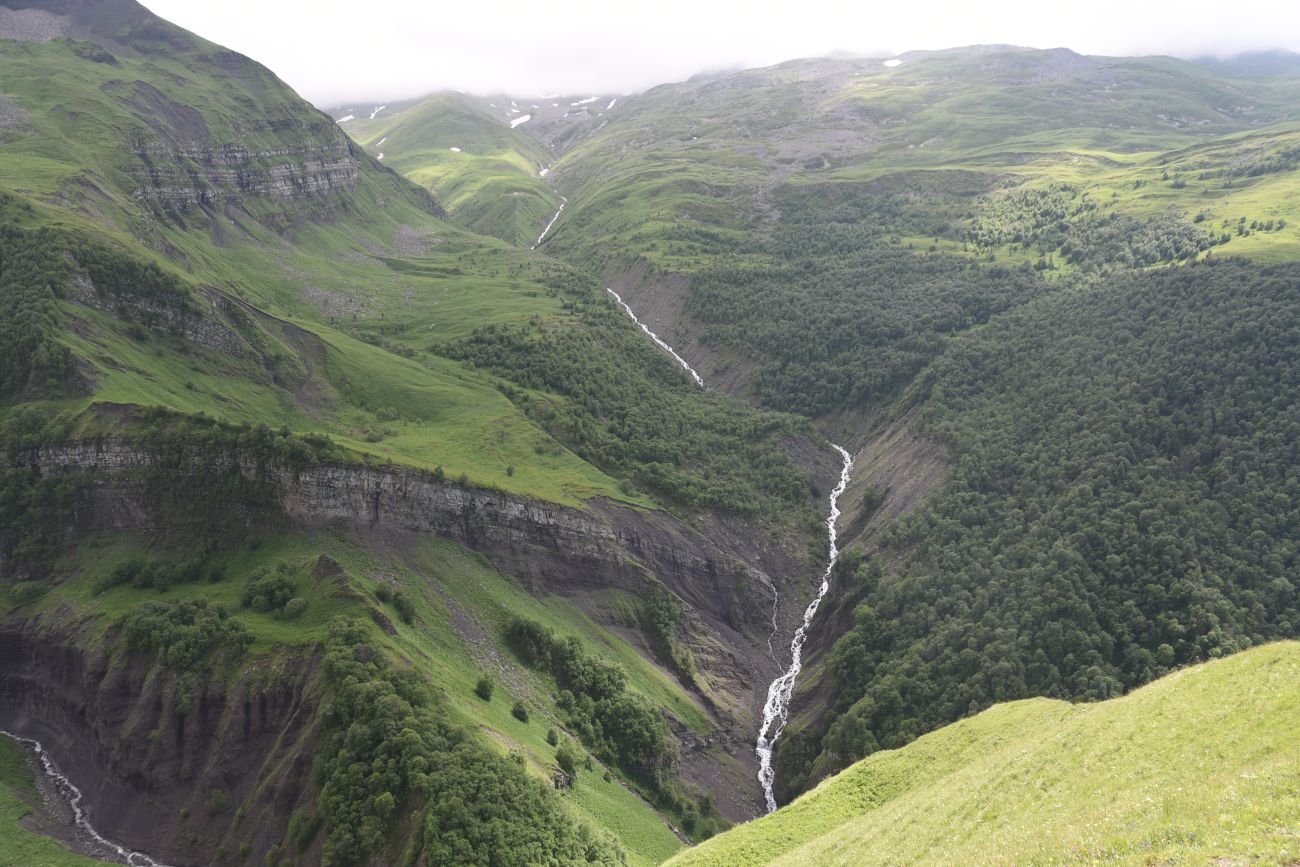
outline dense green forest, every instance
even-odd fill
[[[5,301],[0,306],[0,399],[8,400],[58,395],[68,390],[72,376],[72,355],[57,338],[61,325],[56,299],[65,296],[69,265],[60,255],[53,230],[25,230],[14,225],[0,224],[0,297]]]
[[[882,557],[902,563],[885,571],[857,551],[839,567],[854,623],[829,656],[836,697],[824,727],[794,737],[782,753],[782,784],[788,793],[875,750],[892,748],[993,703],[1037,695],[1083,700],[1113,697],[1179,666],[1297,633],[1300,609],[1295,579],[1300,553],[1300,268],[1230,260],[1145,272],[1122,272],[1026,305],[955,344],[919,378],[907,395],[922,404],[921,430],[949,444],[958,459],[948,484],[884,538]]]
[[[771,265],[728,264],[725,258],[696,278],[689,301],[690,314],[705,325],[704,340],[754,353],[762,360],[755,379],[756,394],[768,406],[812,416],[893,394],[942,350],[949,336],[1050,290],[1033,268],[985,266],[953,256],[910,251],[896,242],[889,227],[919,219],[913,206],[890,209],[891,199],[856,195],[856,187],[815,196],[804,190],[788,191],[781,199],[782,219],[774,231]],[[930,203],[923,213],[934,213],[940,206]]]
[[[674,362],[650,344],[605,297],[591,285],[571,287],[570,314],[560,322],[538,320],[520,327],[488,325],[478,328],[467,339],[431,348],[436,352],[489,370],[520,387],[503,384],[503,391],[541,425],[585,459],[677,503],[690,507],[772,515],[780,510],[809,508],[810,482],[779,443],[780,436],[809,431],[808,422],[789,415],[754,410],[728,395],[711,392],[703,395]],[[538,392],[549,392],[566,398],[558,401]]]
[[[421,832],[416,837],[429,864],[499,865],[513,867],[543,863],[621,864],[626,860],[615,843],[570,819],[556,796],[511,759],[496,754],[461,729],[449,724],[421,678],[414,671],[394,668],[372,644],[369,629],[353,620],[335,623],[327,649],[326,671],[335,695],[325,715],[331,731],[316,771],[321,785],[320,806],[327,830],[324,864],[364,864],[380,846],[393,815],[410,811],[412,803],[425,805]],[[315,824],[304,818],[304,828]]]

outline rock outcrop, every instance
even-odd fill
[[[360,159],[342,133],[336,131],[321,142],[301,141],[293,145],[254,150],[242,145],[230,144],[214,147],[195,142],[172,147],[159,140],[137,141],[133,149],[140,162],[132,171],[139,185],[135,193],[138,198],[174,210],[208,207],[260,197],[286,199],[353,191],[358,178]]]
[[[314,802],[311,775],[318,725],[315,659],[303,656],[279,661],[275,670],[245,670],[233,683],[214,677],[193,687],[188,708],[181,712],[175,679],[143,655],[112,659],[107,640],[89,646],[76,624],[63,622],[34,624],[11,621],[0,625],[0,727],[41,742],[93,807],[92,820],[97,828],[129,847],[158,855],[174,865],[237,863],[240,846],[260,853],[281,840],[293,812]]]
[[[419,471],[400,467],[328,462],[293,470],[256,466],[229,454],[214,459],[238,464],[249,479],[262,472],[288,522],[303,526],[341,524],[372,531],[405,532],[451,539],[486,555],[496,569],[516,577],[534,592],[568,593],[577,588],[621,588],[638,594],[661,582],[732,639],[748,641],[746,634],[765,637],[770,626],[773,579],[668,513],[637,510],[606,502],[584,510],[482,488],[464,487]],[[156,513],[145,493],[143,478],[159,457],[130,439],[99,439],[42,448],[29,459],[43,473],[80,472],[95,480],[83,489],[77,520],[77,532],[162,533],[183,516]],[[197,469],[215,458],[197,451],[181,464]]]
[[[748,731],[777,665],[768,654],[774,578],[724,549],[675,516],[604,502],[579,509],[449,482],[412,469],[327,461],[289,470],[210,450],[163,457],[133,439],[110,438],[44,447],[18,460],[44,474],[65,474],[81,483],[68,537],[123,532],[145,538],[196,532],[205,512],[161,508],[154,489],[159,471],[198,478],[217,464],[270,488],[277,517],[290,530],[331,526],[363,539],[432,536],[456,540],[537,593],[573,597],[617,587],[640,596],[662,585],[683,599],[682,628],[709,696],[703,699],[726,737]],[[75,780],[84,781],[103,830],[128,846],[164,853],[178,863],[207,863],[202,854],[223,841],[247,842],[259,852],[278,839],[295,807],[309,796],[310,742],[314,735],[311,659],[290,660],[274,675],[247,670],[235,683],[201,685],[188,715],[176,713],[175,681],[142,658],[110,661],[108,638],[88,645],[81,624],[51,620],[13,618],[0,624],[0,724],[42,741]],[[260,803],[265,815],[240,831],[200,802],[219,788],[231,803]],[[241,513],[240,503],[224,503],[221,508],[237,514],[225,523],[261,533],[267,525],[264,501]],[[796,606],[802,597],[796,576],[783,576],[781,598]],[[750,749],[733,744],[738,769],[744,767]],[[712,759],[691,753],[691,762],[710,766]]]

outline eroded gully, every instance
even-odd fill
[[[70,815],[73,831],[82,851],[97,858],[135,867],[168,867],[142,852],[129,850],[102,836],[90,823],[82,792],[59,768],[50,757],[48,751],[35,739],[23,737],[0,729],[0,735],[13,739],[32,754],[43,782],[47,784],[59,806],[66,809]]]
[[[836,523],[840,513],[838,502],[850,479],[853,463],[848,451],[839,445],[831,443],[843,460],[839,482],[829,496],[829,515],[826,521],[828,541],[828,559],[817,594],[805,610],[802,622],[793,635],[790,646],[790,663],[787,669],[769,685],[755,748],[759,763],[758,779],[763,789],[767,810],[771,812],[777,808],[773,792],[775,773],[772,762],[774,748],[788,721],[789,709],[797,678],[801,670],[802,649],[820,604],[829,591],[832,572],[838,556]],[[703,378],[668,344],[639,319],[629,305],[611,288],[605,289],[637,325],[658,347],[670,355],[692,378],[700,388],[706,387]],[[776,610],[779,600],[773,587],[773,635],[777,630]]]

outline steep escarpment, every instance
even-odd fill
[[[670,640],[693,659],[688,685],[709,715],[710,735],[678,728],[683,774],[707,788],[722,787],[717,800],[729,818],[744,819],[756,810],[748,732],[776,665],[766,647],[777,597],[783,619],[804,596],[798,571],[771,576],[665,512],[636,510],[606,502],[586,511],[458,484],[407,468],[326,460],[288,464],[260,460],[236,448],[221,450],[173,443],[162,453],[159,443],[118,437],[48,446],[8,459],[54,485],[71,484],[77,492],[66,500],[66,540],[126,536],[164,547],[178,539],[241,539],[251,534],[340,533],[368,549],[401,550],[428,538],[450,539],[481,555],[498,571],[516,578],[537,597],[564,597],[613,630],[624,626],[599,604],[613,591],[644,600],[667,592],[680,603]],[[15,641],[40,647],[58,643],[74,656],[85,652],[45,621],[14,622]],[[14,705],[26,708],[27,732],[40,737],[40,726],[58,726],[50,700],[37,698]],[[133,752],[96,773],[130,781],[147,773],[131,763],[149,755]],[[736,526],[722,543],[753,552]],[[797,558],[768,550],[766,562],[797,564]],[[47,744],[62,764],[65,749],[57,740]],[[152,674],[147,680],[159,696],[165,682]],[[203,502],[191,501],[185,491],[205,490]],[[103,727],[91,718],[84,724],[94,732]],[[110,655],[100,651],[101,667],[109,666]],[[123,838],[146,849],[146,839]],[[22,564],[0,564],[10,572]]]
[[[750,586],[769,587],[771,579],[664,513],[631,511],[610,504],[597,511],[578,510],[485,489],[466,487],[406,468],[330,462],[298,468],[258,467],[231,454],[216,457],[197,448],[179,462],[196,469],[226,462],[273,488],[286,519],[307,524],[344,523],[359,527],[410,531],[450,538],[488,554],[497,566],[539,589],[574,581],[600,586],[623,585],[637,591],[648,575],[660,575],[705,610],[726,617],[723,595]],[[84,472],[105,483],[87,490],[81,527],[93,531],[147,531],[165,529],[170,517],[152,514],[145,492],[145,476],[159,465],[158,455],[149,448],[120,438],[41,448],[31,459],[43,473]],[[717,584],[688,587],[686,581],[701,574],[714,576]],[[730,618],[736,628],[745,626],[747,617]]]
[[[0,7],[0,37],[16,40],[6,52],[8,114],[16,118],[7,134],[18,146],[64,167],[30,190],[132,225],[141,206],[155,218],[203,223],[202,212],[221,213],[241,224],[250,219],[282,234],[308,222],[335,222],[358,209],[357,196],[368,203],[385,196],[433,216],[444,213],[425,191],[399,182],[340,130],[329,117],[304,102],[269,70],[249,58],[210,43],[154,16],[131,0],[67,3],[56,0],[10,0]],[[229,221],[217,221],[211,231],[228,232]],[[47,87],[31,87],[41,79]]]
[[[0,728],[41,741],[90,802],[96,826],[130,848],[165,856],[167,861],[181,865],[225,862],[243,851],[265,851],[283,838],[293,813],[314,800],[311,771],[320,727],[317,661],[304,654],[289,655],[259,670],[248,670],[231,677],[209,676],[190,688],[183,705],[177,679],[147,655],[121,652],[112,633],[88,643],[85,624],[54,618],[32,623],[15,614],[0,623]]]
[[[180,210],[264,196],[284,198],[352,191],[357,181],[361,161],[344,138],[340,137],[317,148],[307,143],[254,151],[240,145],[218,146],[194,145],[172,148],[156,140],[139,142],[133,150],[142,164],[132,172],[140,183],[135,195],[145,201]]]

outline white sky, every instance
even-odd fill
[[[765,65],[796,57],[842,52],[880,54],[982,43],[1009,43],[1043,48],[1063,46],[1090,54],[1226,55],[1246,50],[1284,48],[1300,51],[1300,2],[1290,0],[1092,0],[1070,3],[1048,0],[906,0],[891,2],[816,0],[717,2],[706,0],[555,0],[549,3],[508,0],[142,0],[156,14],[267,64],[303,95],[321,105],[412,96],[443,88],[522,94],[633,92],[658,83],[681,80],[703,69]]]

